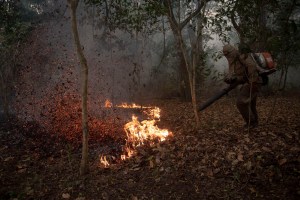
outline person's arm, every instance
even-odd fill
[[[248,55],[242,55],[241,57],[240,55],[240,60],[243,66],[246,68],[247,72],[247,78],[249,82],[249,83],[258,82],[259,80],[259,75],[256,67],[256,63],[250,55],[246,56]]]
[[[237,78],[234,71],[235,63],[235,59],[231,57],[229,58],[227,58],[228,64],[228,74],[226,74],[224,78],[224,82],[228,84],[232,84],[232,83],[236,82]]]

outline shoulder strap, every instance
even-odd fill
[[[240,58],[240,55],[238,55],[236,59],[237,59],[237,62],[239,62],[241,66],[242,66],[244,70],[244,74],[245,82],[248,82],[249,84],[249,73],[247,68],[243,63]]]

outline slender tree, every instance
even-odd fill
[[[80,174],[83,175],[87,172],[88,168],[88,123],[87,106],[88,74],[88,68],[87,61],[84,55],[80,41],[79,35],[78,32],[76,12],[78,5],[79,0],[68,0],[69,5],[71,9],[71,17],[72,29],[74,40],[75,45],[77,50],[77,54],[79,58],[82,70],[82,123],[82,131],[83,135],[82,142],[82,156],[80,168]]]
[[[184,59],[187,73],[192,100],[194,114],[197,126],[199,126],[199,118],[197,109],[196,90],[196,67],[204,67],[203,57],[204,59],[203,40],[203,32],[205,16],[204,17],[206,5],[208,1],[204,0],[195,2],[196,9],[192,10],[183,20],[176,18],[174,12],[174,3],[169,0],[164,0],[163,3],[167,11],[166,14],[168,18],[170,26],[172,30],[181,53]],[[188,46],[183,36],[183,28],[188,29],[190,36],[190,46],[191,50],[189,52]],[[188,6],[189,2],[185,2],[184,5]]]

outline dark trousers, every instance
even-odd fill
[[[255,84],[257,83],[250,84],[246,83],[241,87],[238,95],[236,104],[238,109],[244,120],[246,124],[254,124],[258,123],[258,116],[256,106],[257,98],[260,87],[260,84]]]

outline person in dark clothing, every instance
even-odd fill
[[[256,64],[252,56],[246,53],[240,54],[238,50],[233,46],[229,44],[223,46],[223,53],[225,57],[226,57],[228,61],[229,71],[228,75],[225,77],[224,81],[230,85],[236,81],[242,85],[238,94],[236,103],[237,107],[245,122],[245,127],[249,127],[252,128],[258,126],[258,116],[256,107],[257,97],[259,91],[262,84],[262,81],[257,71]]]

